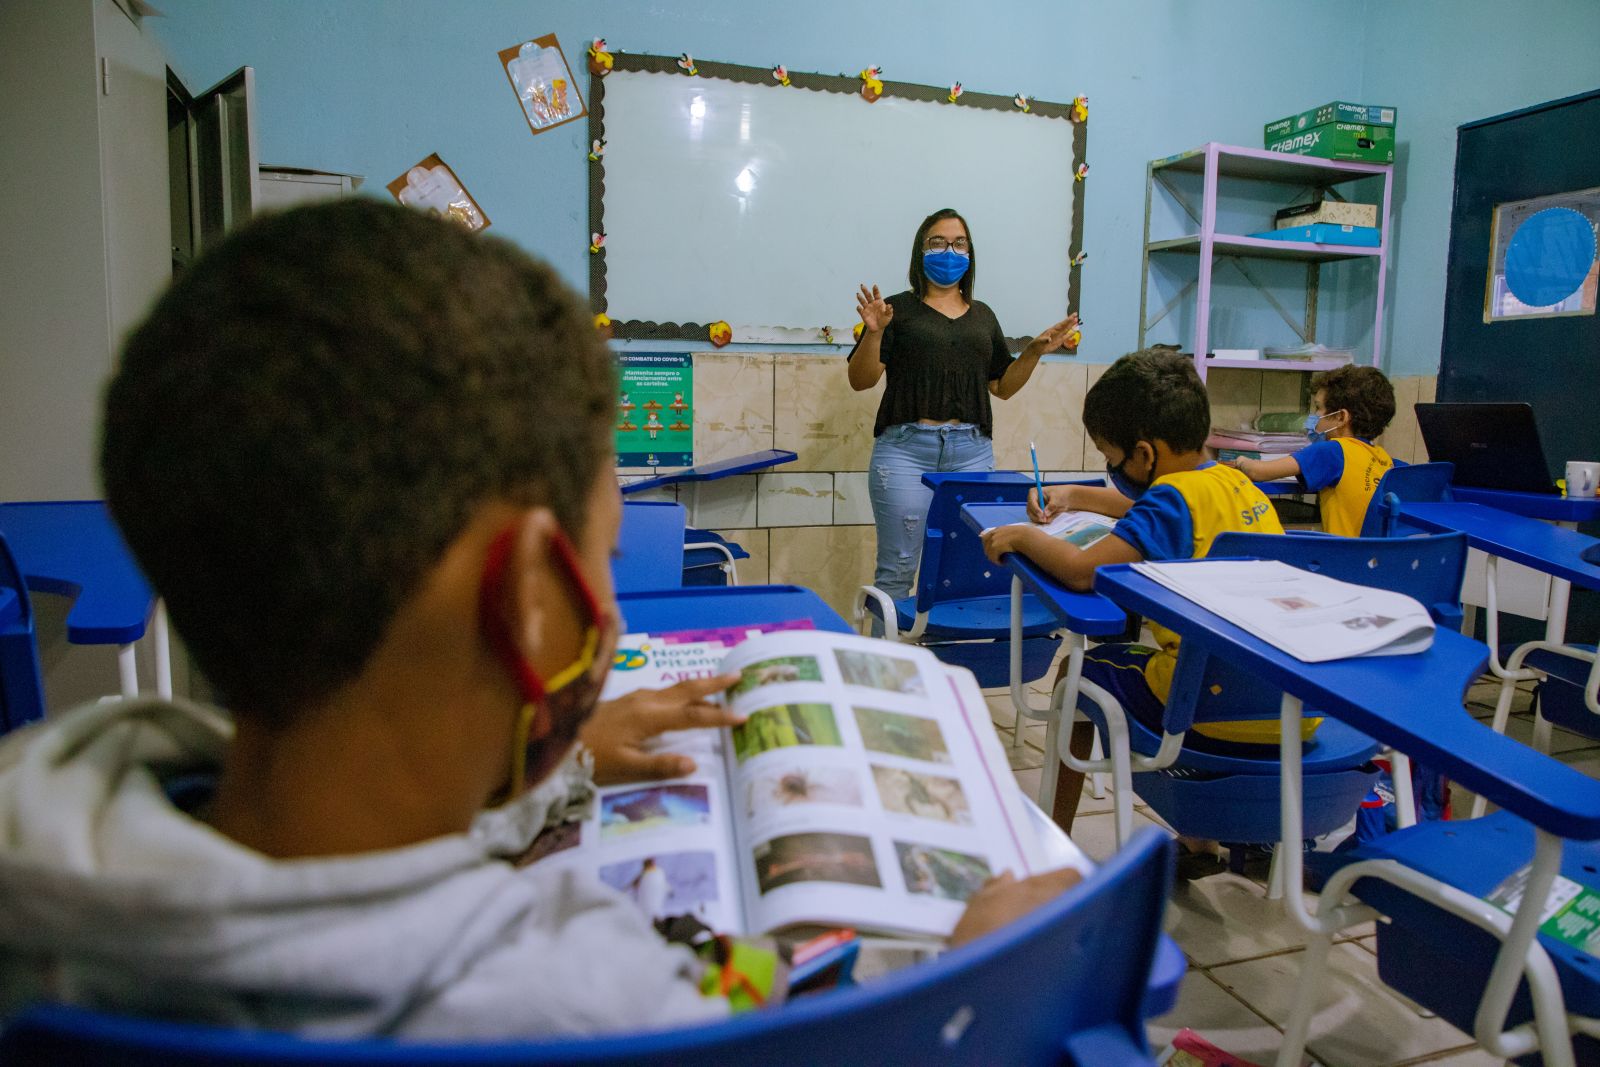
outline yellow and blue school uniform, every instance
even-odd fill
[[[1283,528],[1268,499],[1242,472],[1214,462],[1192,469],[1158,477],[1111,531],[1134,548],[1145,560],[1160,562],[1204,557],[1218,534],[1226,531],[1283,534]],[[1153,649],[1142,645],[1105,645],[1087,652],[1082,676],[1108,690],[1134,718],[1159,734],[1163,710],[1176,669],[1179,635],[1152,623],[1149,627],[1159,647]],[[1236,743],[1262,740],[1260,723],[1213,723],[1196,724],[1192,732],[1221,741]],[[1271,741],[1276,741],[1277,721],[1266,722]]]
[[[1316,442],[1293,454],[1300,468],[1299,479],[1306,489],[1317,492],[1325,532],[1339,536],[1359,537],[1372,498],[1380,480],[1395,463],[1383,448],[1363,438],[1342,437]]]

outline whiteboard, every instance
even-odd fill
[[[1083,126],[1067,119],[1065,106],[1032,104],[1025,114],[1007,98],[963,96],[959,106],[945,102],[946,89],[888,83],[883,97],[869,104],[849,78],[792,75],[792,86],[780,86],[766,70],[700,62],[698,77],[678,72],[665,57],[619,56],[612,72],[595,83],[591,131],[605,146],[591,169],[591,226],[606,237],[591,266],[591,299],[614,320],[617,336],[705,339],[708,324],[726,320],[736,341],[806,343],[849,342],[856,316],[855,287],[877,283],[886,295],[906,289],[913,236],[923,217],[949,206],[967,217],[975,248],[975,298],[991,305],[1007,335],[1022,341],[1075,311],[1076,279],[1071,259],[1081,246],[1082,182],[1074,179],[1085,141]],[[707,76],[710,67],[739,78]]]

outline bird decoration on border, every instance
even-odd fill
[[[947,102],[952,103],[956,103],[962,94],[964,90],[961,82],[957,81],[951,85],[949,93],[947,97]]]
[[[592,233],[589,249],[591,254],[598,254],[602,249],[606,240],[606,234],[602,232]]]
[[[881,76],[881,66],[872,66],[861,71],[859,76],[863,84],[860,91],[863,98],[869,102],[876,102],[883,94],[884,88]]]
[[[1029,99],[1024,95],[1018,94],[1013,101],[1014,105],[1024,113],[1031,113],[1031,105]]]
[[[592,141],[588,157],[589,161],[600,161],[604,153],[606,142],[604,139],[596,139]]]
[[[591,43],[587,51],[589,71],[595,76],[603,77],[611,72],[614,62],[614,56],[608,49],[606,39],[597,37]]]
[[[1090,169],[1088,163],[1080,163],[1075,170],[1075,181],[1080,182],[1084,181]]]
[[[792,84],[788,73],[785,67],[781,64],[772,67],[771,75],[781,86],[788,87]]]
[[[686,52],[681,54],[677,62],[677,66],[689,75],[693,76],[698,74],[698,69],[692,57]]]
[[[1078,123],[1082,123],[1087,121],[1089,114],[1087,95],[1080,94],[1074,97],[1071,108],[1071,121]]]

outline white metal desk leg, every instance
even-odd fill
[[[1024,710],[1027,705],[1027,696],[1023,689],[1022,674],[1022,609],[1023,589],[1020,579],[1013,574],[1010,585],[1009,622],[1009,677],[1012,702],[1015,717],[1012,744],[1012,751],[1019,750],[1023,744],[1022,731],[1027,720]]]
[[[121,693],[123,697],[130,698],[138,695],[138,686],[137,663],[134,643],[120,645],[118,651],[118,658]]]
[[[1077,717],[1075,697],[1079,686],[1085,642],[1081,635],[1068,633],[1068,655],[1064,684],[1053,687],[1044,752],[1043,770],[1041,776],[1039,803],[1047,812],[1053,812],[1061,762],[1060,738],[1064,729],[1070,734]],[[1069,696],[1073,698],[1071,703],[1066,702]]]
[[[1092,772],[1088,775],[1091,796],[1097,800],[1103,800],[1106,795],[1106,776],[1104,772]],[[1092,760],[1100,760],[1105,757],[1098,730],[1096,732],[1090,754]]]
[[[1391,776],[1395,797],[1397,820],[1397,827],[1402,829],[1415,825],[1416,815],[1409,758],[1403,753],[1390,749],[1389,753]]]
[[[164,601],[158,600],[156,604],[154,622],[154,633],[156,681],[158,695],[165,699],[172,698],[172,677],[170,653],[170,637],[167,616]]]

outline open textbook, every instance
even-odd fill
[[[1306,663],[1361,656],[1396,655],[1426,651],[1432,644],[1434,623],[1421,603],[1404,594],[1348,583],[1294,567],[1280,561],[1204,560],[1174,563],[1135,563],[1132,568]]]
[[[1041,869],[1041,852],[982,695],[968,671],[949,669],[924,649],[851,635],[792,630],[755,636],[729,651],[716,641],[682,643],[636,635],[622,639],[606,698],[691,677],[738,671],[742,676],[724,698],[748,719],[731,730],[697,730],[662,736],[659,746],[694,757],[698,771],[675,780],[601,787],[588,818],[543,833],[530,852],[539,864],[580,864],[634,899],[652,919],[690,913],[717,930],[751,934],[816,923],[910,937],[943,937],[952,930],[969,896],[988,878],[1009,869],[1021,877]]]
[[[1113,531],[1116,520],[1098,513],[1082,511],[1067,511],[1059,514],[1049,522],[1041,525],[1028,521],[1010,524],[1035,526],[1051,536],[1072,544],[1081,549],[1086,549]]]

